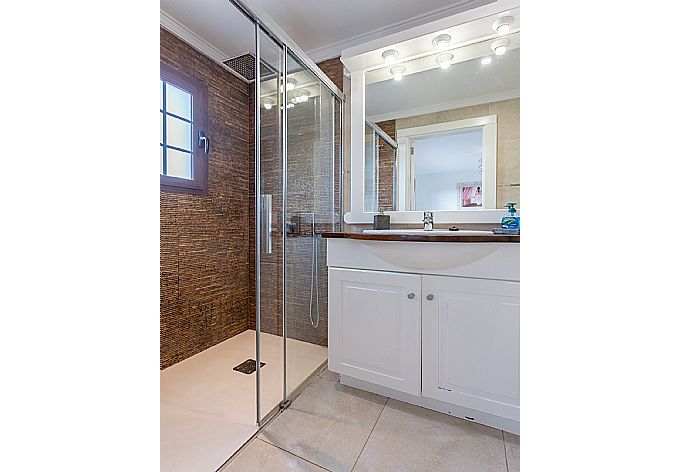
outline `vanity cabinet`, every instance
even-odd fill
[[[329,268],[329,369],[340,374],[342,383],[513,432],[519,433],[519,244],[492,245],[448,243],[411,243],[329,240],[328,260]],[[505,264],[496,266],[494,258],[499,258]]]
[[[519,283],[515,282],[424,275],[422,279],[422,373],[422,395],[518,421],[519,417]]]
[[[421,395],[421,313],[420,296],[422,281],[421,275],[334,268],[329,268],[329,368],[337,372],[413,395]]]

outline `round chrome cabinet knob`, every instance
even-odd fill
[[[415,293],[410,293],[407,295],[408,299],[414,299],[415,297]]]
[[[426,297],[427,300],[432,301],[434,299],[434,295],[432,294],[428,294]]]

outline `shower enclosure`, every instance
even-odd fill
[[[302,385],[327,361],[328,321],[326,249],[319,234],[324,231],[338,231],[341,225],[342,105],[344,97],[334,84],[269,17],[239,0],[209,2],[206,9],[186,8],[184,2],[161,0],[161,69],[173,69],[207,87],[208,117],[208,191],[192,194],[161,192],[161,470],[215,470],[283,407],[287,407]],[[192,117],[174,128],[161,122],[161,142],[196,118]],[[161,95],[161,115],[166,111],[165,94]],[[185,142],[195,143],[195,138],[186,131]],[[190,143],[188,153],[196,152]]]
[[[325,248],[321,241],[320,232],[340,229],[340,186],[342,94],[322,72],[292,48],[285,38],[273,32],[255,17],[256,70],[255,93],[255,158],[255,192],[256,272],[256,361],[262,363],[263,338],[278,336],[282,338],[282,369],[269,374],[257,368],[256,375],[257,401],[257,424],[262,425],[280,405],[286,405],[305,378],[304,372],[300,372],[299,356],[303,355],[298,343],[309,343],[321,346],[327,346],[327,300]],[[276,392],[281,399],[280,403],[275,402]]]

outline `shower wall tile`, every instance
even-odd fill
[[[321,113],[328,110],[327,106],[313,98],[289,109],[288,154],[287,158],[288,172],[286,211],[287,219],[299,222],[300,230],[298,234],[286,236],[286,290],[285,327],[289,338],[326,346],[328,341],[328,318],[326,248],[322,241],[318,249],[318,303],[317,311],[317,279],[312,287],[312,261],[311,212],[316,215],[316,232],[332,230],[339,220],[340,135],[337,120],[335,128],[335,148],[333,144],[331,121]],[[282,335],[283,326],[281,273],[282,269],[280,228],[284,227],[279,219],[282,208],[282,169],[279,164],[280,133],[275,112],[261,110],[262,192],[273,194],[273,211],[275,236],[273,240],[273,254],[261,254],[261,332]],[[317,64],[341,90],[343,79],[343,66],[338,57]],[[339,120],[339,110],[336,105],[332,112],[335,119]],[[312,318],[316,323],[318,311],[318,326],[314,327],[310,318],[310,301]],[[249,321],[250,328],[255,329],[254,316]],[[322,157],[333,155],[333,161]]]
[[[379,176],[378,195],[378,202],[379,208],[388,211],[393,211],[393,184],[395,157],[395,150],[380,139],[378,171]],[[396,120],[387,120],[376,124],[394,140],[396,140]]]
[[[208,87],[209,135],[211,143],[209,154],[209,193],[205,195],[160,192],[161,255],[160,281],[160,365],[162,369],[181,361],[249,328],[249,318],[254,312],[253,254],[251,250],[253,243],[253,186],[253,159],[250,153],[253,142],[253,116],[248,85],[170,33],[160,28],[160,60],[168,65],[203,82]]]
[[[341,92],[343,91],[344,71],[344,66],[339,57],[329,59],[318,63],[317,65],[329,78],[336,86]]]
[[[254,87],[243,82],[168,32],[160,28],[161,61],[202,81],[209,89],[209,134],[212,144],[209,156],[209,194],[203,196],[161,192],[161,314],[161,369],[177,363],[247,329],[256,329],[255,316],[254,105]],[[325,130],[319,127],[313,99],[297,110],[297,106],[290,111],[289,167],[288,213],[317,209],[317,231],[331,230],[333,217],[339,215],[339,171],[340,136],[336,126],[335,162],[315,159],[325,152],[331,153],[330,140],[318,139]],[[326,248],[323,242],[319,247],[318,296],[320,317],[318,328],[313,328],[309,315],[309,301],[313,299],[312,316],[316,322],[316,293],[311,288],[312,243],[310,217],[302,215],[302,230],[299,236],[288,238],[286,273],[287,329],[289,337],[326,346],[328,323]],[[280,281],[282,242],[279,237],[273,240],[273,254],[261,256],[262,332],[282,335],[282,285]],[[262,112],[262,174],[265,192],[273,194],[274,230],[283,227],[279,217],[282,206],[281,169],[275,156],[280,143],[274,116]],[[318,64],[341,90],[343,85],[343,65],[337,57]],[[333,112],[337,120],[340,111],[336,108]],[[334,202],[335,214],[329,209]]]

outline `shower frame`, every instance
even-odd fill
[[[260,427],[267,423],[281,408],[285,408],[289,403],[287,388],[287,352],[286,293],[286,240],[285,219],[287,211],[287,160],[288,154],[287,135],[287,115],[285,106],[281,116],[282,202],[282,214],[280,220],[283,227],[281,231],[282,239],[281,249],[282,253],[282,298],[281,302],[283,358],[283,374],[282,379],[283,401],[262,417],[261,404],[260,342],[261,330],[261,259],[262,249],[261,174],[261,90],[261,33],[274,41],[278,47],[282,47],[282,79],[283,83],[288,71],[288,55],[292,56],[300,65],[313,74],[332,94],[334,102],[338,107],[338,126],[336,135],[335,112],[333,118],[333,146],[338,145],[338,156],[333,156],[338,162],[338,176],[333,175],[333,179],[338,178],[339,205],[337,226],[341,230],[343,222],[343,105],[346,97],[329,78],[288,35],[267,15],[242,0],[228,0],[254,24],[255,40],[254,118],[255,198],[255,235],[256,339],[256,423]],[[288,92],[287,87],[283,86],[278,106],[288,104]]]

